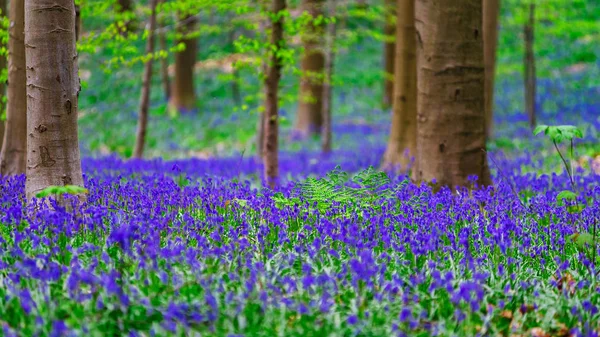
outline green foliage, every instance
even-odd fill
[[[65,194],[74,195],[85,194],[89,193],[87,189],[83,187],[75,185],[66,185],[64,186],[51,186],[47,187],[36,194],[36,198],[42,198],[47,197],[51,195],[56,196],[61,196]]]
[[[535,136],[543,132],[553,141],[557,143],[560,143],[564,141],[572,141],[576,138],[583,138],[583,132],[578,128],[576,126],[570,125],[551,126],[545,125],[538,125],[533,132]]]

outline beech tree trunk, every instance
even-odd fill
[[[0,149],[1,149],[3,142],[5,130],[5,125],[4,114],[5,108],[4,104],[0,100]],[[4,19],[7,15],[7,7],[6,0],[0,0],[0,18]],[[7,64],[7,60],[4,55],[0,55],[0,70],[6,69]],[[6,87],[4,83],[0,83],[0,98],[4,97],[6,93]],[[6,44],[0,42],[0,47],[6,48]],[[0,175],[1,173],[1,167],[0,169]]]
[[[485,101],[486,123],[486,134],[488,139],[492,136],[493,130],[494,87],[495,77],[496,56],[498,35],[498,24],[500,5],[500,0],[483,0],[483,23],[484,45],[485,82]]]
[[[415,9],[415,0],[397,0],[397,7],[398,15],[397,19],[396,36],[395,80],[392,122],[390,133],[382,167],[387,170],[394,170],[400,173],[407,173],[411,162],[411,156],[416,156],[417,144],[417,75],[416,52]]]
[[[81,6],[80,4],[76,4],[75,6],[76,18],[76,24],[75,31],[76,41],[79,41],[82,31],[82,25],[81,10]]]
[[[164,57],[160,59],[160,69],[162,86],[166,101],[169,101],[171,94],[171,86],[168,69],[169,65],[169,61],[168,57]],[[161,50],[166,51],[168,50],[166,40],[166,35],[164,29],[160,29],[158,34],[159,48]],[[164,18],[161,21],[161,28],[164,28],[166,24],[165,25]],[[166,0],[161,0],[162,3]]]
[[[324,51],[324,28],[323,24],[315,25],[313,20],[306,28],[306,33],[303,37],[303,42],[304,50],[301,62],[301,78],[299,94],[299,101],[295,129],[298,134],[304,137],[310,134],[320,134],[323,122],[322,104],[323,96],[323,84],[325,60]],[[303,0],[303,7],[310,15],[314,19],[323,14],[323,8],[326,0]]]
[[[49,186],[60,185],[83,185],[77,127],[78,95],[81,87],[78,75],[77,55],[75,43],[75,10],[73,0],[25,0],[25,30],[27,93],[27,165],[26,196],[29,201],[37,192]]]
[[[270,62],[265,79],[265,118],[264,130],[265,134],[263,156],[265,181],[271,188],[275,187],[279,173],[278,152],[278,95],[279,83],[281,76],[281,70],[283,66],[283,61],[278,52],[284,47],[283,30],[284,16],[274,16],[287,8],[285,0],[272,0],[271,34],[270,43],[274,48],[270,53]]]
[[[0,174],[5,175],[25,174],[26,170],[27,140],[27,103],[26,70],[25,35],[24,37],[25,26],[24,0],[11,0],[9,15],[10,19],[8,47],[8,82],[10,83],[7,90],[7,111],[6,130],[0,154]]]
[[[393,102],[394,88],[394,77],[395,55],[395,43],[396,19],[395,21],[397,7],[396,0],[386,0],[385,4],[387,13],[384,28],[384,34],[386,38],[384,45],[384,73],[385,79],[384,83],[383,108],[387,109],[392,106]],[[399,15],[403,15],[400,12]]]
[[[331,141],[332,139],[332,76],[334,69],[335,52],[336,26],[336,22],[329,22],[327,26],[327,33],[325,67],[325,75],[323,101],[323,121],[322,140],[321,144],[322,152],[327,153],[331,151],[332,147]],[[328,18],[332,19],[336,18],[336,0],[329,0]]]
[[[196,60],[197,46],[197,42],[195,37],[186,37],[195,30],[196,20],[195,16],[187,16],[182,19],[184,24],[178,26],[177,32],[179,36],[175,44],[183,43],[186,46],[184,51],[175,53],[175,72],[172,87],[170,101],[170,109],[173,114],[193,112],[196,110],[196,98],[194,84],[194,68]]]
[[[140,107],[139,112],[135,147],[133,155],[134,158],[142,158],[144,149],[147,130],[148,118],[148,114],[150,99],[152,72],[153,59],[149,58],[144,65],[144,69],[140,102]],[[156,28],[156,7],[159,0],[151,0],[150,4],[151,8],[151,14],[149,20],[148,36],[146,46],[146,55],[151,55],[154,51],[154,32]]]
[[[448,186],[452,188],[471,185],[468,177],[475,175],[479,177],[478,185],[490,185],[490,177],[485,150],[486,143],[485,130],[484,91],[485,72],[483,50],[482,17],[482,0],[416,0],[417,55],[418,59],[417,140],[417,178],[422,181],[431,182],[435,181],[437,186]]]
[[[535,104],[536,92],[536,70],[534,50],[534,36],[535,14],[535,5],[531,4],[529,7],[529,22],[525,24],[524,28],[525,46],[524,68],[525,88],[525,106],[528,117],[528,119],[531,129],[536,128],[536,108]]]

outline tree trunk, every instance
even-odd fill
[[[530,126],[533,130],[536,126],[536,108],[535,104],[536,92],[536,70],[534,50],[534,36],[535,14],[535,5],[531,4],[529,8],[530,12],[529,21],[524,27],[525,47],[524,67],[525,87],[525,106]]]
[[[78,95],[81,87],[78,75],[77,56],[75,41],[75,10],[73,0],[25,0],[25,36],[26,58],[27,94],[27,165],[26,196],[29,201],[37,192],[49,186],[60,185],[83,185],[77,127]]]
[[[168,57],[161,57],[160,62],[160,67],[161,79],[163,90],[165,96],[165,100],[168,102],[171,96],[171,86],[168,69],[169,65],[169,61]],[[166,35],[164,29],[166,25],[163,18],[161,21],[161,28],[158,33],[159,49],[163,51],[168,51],[167,46],[166,39]],[[166,0],[161,0],[162,3]]]
[[[327,33],[325,67],[325,75],[323,99],[323,121],[322,140],[321,144],[322,152],[326,153],[331,152],[332,147],[331,143],[332,135],[332,76],[334,69],[335,50],[336,28],[336,22],[329,22],[327,26]],[[332,19],[336,18],[336,0],[329,0],[328,18]]]
[[[416,52],[415,9],[415,0],[397,0],[397,7],[398,13],[396,33],[396,40],[395,79],[392,123],[383,165],[384,169],[391,170],[401,173],[407,173],[411,162],[411,156],[416,155],[417,139],[417,75]]]
[[[196,17],[192,16],[186,16],[183,20],[184,24],[180,25],[177,30],[179,35],[176,44],[182,43],[186,46],[184,50],[175,54],[175,71],[170,100],[170,109],[172,114],[192,112],[196,111],[196,98],[194,86],[194,68],[196,60],[197,46],[197,42],[195,37],[185,37],[195,30],[196,22]]]
[[[81,4],[76,4],[75,6],[76,20],[76,24],[75,31],[76,41],[79,41],[82,31],[82,27],[81,8]]]
[[[395,21],[397,4],[396,6],[396,0],[386,0],[385,4],[387,13],[384,28],[384,34],[386,38],[384,45],[384,75],[385,81],[384,80],[383,109],[387,109],[393,104],[394,86],[395,47],[395,37],[396,26]]]
[[[135,19],[129,16],[133,14],[134,8],[133,0],[117,0],[117,10],[118,14],[125,16],[124,25],[119,33],[122,35],[126,35],[133,31],[135,31],[136,27]]]
[[[265,133],[264,131],[265,127],[265,112],[261,110],[257,123],[256,148],[256,154],[258,159],[263,160],[263,156]],[[267,29],[269,24],[268,17],[264,19],[261,19],[259,23],[259,30],[256,38],[264,38],[265,40],[268,38],[267,33]],[[268,71],[269,67],[269,61],[264,56],[261,63],[261,74],[266,75]],[[264,5],[261,7],[261,11],[267,12],[266,4],[260,3]],[[265,88],[265,94],[266,92],[266,86]]]
[[[149,58],[144,65],[144,69],[139,112],[135,147],[133,155],[134,158],[142,158],[144,149],[147,130],[151,85],[153,59]],[[146,55],[151,55],[154,51],[154,31],[156,28],[156,7],[159,0],[151,0],[150,4],[151,8],[151,14],[149,20],[149,29],[146,46]]]
[[[0,174],[5,175],[25,174],[26,170],[27,140],[27,107],[26,64],[24,26],[25,21],[24,0],[11,0],[9,13],[10,19],[8,47],[8,70],[7,111],[6,130],[0,156]]]
[[[322,114],[323,84],[324,70],[325,60],[323,47],[324,37],[324,29],[323,24],[315,25],[312,20],[306,27],[306,34],[303,38],[304,51],[301,62],[301,80],[299,94],[299,102],[295,127],[296,132],[304,138],[310,134],[320,134],[323,122]],[[323,14],[323,7],[326,0],[303,0],[303,7],[310,15],[314,19]]]
[[[495,76],[496,56],[498,33],[498,22],[500,6],[500,0],[483,0],[483,23],[484,45],[485,82],[485,101],[486,123],[486,131],[487,139],[491,138],[493,131],[494,88]]]
[[[4,116],[5,107],[4,105],[0,100],[0,150],[2,147],[5,130],[5,114]],[[0,18],[4,19],[7,15],[7,5],[6,0],[0,0]],[[6,56],[0,54],[0,70],[5,69],[7,65],[7,61]],[[0,85],[0,96],[1,98],[5,97],[6,93],[6,87],[3,81]],[[0,47],[6,48],[6,44],[0,42]],[[1,167],[0,169],[0,175],[1,173]]]
[[[283,48],[284,41],[283,32],[284,16],[275,16],[286,9],[286,4],[285,0],[272,0],[272,13],[271,22],[272,26],[270,43],[273,48],[270,54],[270,62],[265,79],[265,119],[264,130],[265,134],[263,155],[265,180],[270,187],[274,188],[276,184],[279,172],[278,155],[278,91],[283,61],[278,52]]]
[[[422,181],[435,182],[437,186],[447,186],[454,188],[461,186],[470,186],[469,176],[475,175],[479,177],[478,185],[490,185],[490,177],[485,150],[485,132],[484,87],[485,74],[483,54],[482,17],[482,0],[417,0],[416,5],[417,53],[418,57],[417,142],[417,178]]]

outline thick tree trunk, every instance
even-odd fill
[[[79,41],[82,31],[82,25],[81,10],[81,6],[80,4],[76,4],[75,6],[76,18],[76,24],[75,31],[76,41]]]
[[[384,45],[384,73],[385,79],[384,83],[383,104],[383,108],[387,109],[392,106],[393,102],[394,88],[394,82],[395,50],[395,43],[396,19],[395,21],[397,7],[396,0],[386,0],[385,4],[387,13],[384,28],[384,34],[386,38]],[[403,15],[400,12],[399,15]]]
[[[530,11],[529,22],[525,24],[524,28],[525,46],[524,69],[525,87],[525,106],[528,117],[529,124],[533,130],[536,126],[536,108],[535,104],[536,92],[536,70],[534,50],[534,36],[535,14],[535,5],[531,4],[529,8]]]
[[[436,181],[438,186],[448,186],[454,188],[461,186],[471,186],[468,177],[475,175],[479,177],[478,183],[485,186],[491,182],[485,149],[485,132],[484,87],[485,73],[483,55],[482,12],[482,0],[416,0],[416,16],[418,68],[418,85],[417,168],[417,178],[422,181],[432,182]]]
[[[484,45],[485,82],[485,101],[486,123],[486,131],[487,139],[491,138],[493,131],[493,119],[494,97],[495,68],[496,64],[496,55],[498,35],[498,22],[500,6],[500,0],[483,0],[483,23]]]
[[[324,70],[325,60],[323,47],[324,37],[324,29],[323,24],[316,25],[312,22],[307,25],[306,34],[303,38],[304,51],[301,62],[301,80],[299,94],[299,101],[295,128],[298,133],[304,137],[310,134],[320,134],[323,122],[322,114],[323,84]],[[323,7],[326,0],[303,0],[303,6],[313,19],[323,14]]]
[[[8,47],[8,71],[7,110],[6,131],[0,155],[0,174],[5,175],[9,175],[22,174],[26,172],[27,138],[27,107],[26,64],[24,26],[25,19],[24,4],[24,0],[11,0],[9,13],[10,19]]]
[[[5,121],[4,116],[5,106],[0,100],[0,150],[2,147],[5,130]],[[0,0],[0,18],[4,19],[7,15],[7,5],[6,0]],[[0,70],[6,69],[7,64],[7,59],[5,55],[0,55]],[[4,83],[0,83],[0,98],[3,98],[6,94],[6,87]],[[0,47],[6,48],[6,44],[0,42]],[[1,174],[1,168],[0,171]]]
[[[391,129],[383,164],[384,169],[391,170],[401,173],[407,173],[411,160],[411,156],[416,156],[417,138],[417,75],[416,52],[415,9],[415,0],[397,0],[397,7],[398,13],[396,33],[396,55],[394,96],[392,122]]]
[[[144,69],[140,102],[135,148],[133,155],[134,158],[142,158],[144,149],[147,130],[148,118],[148,114],[150,99],[152,72],[153,59],[149,58],[144,65]],[[154,52],[154,31],[156,28],[156,7],[159,0],[150,0],[151,14],[149,20],[148,34],[146,46],[146,54],[149,55]]]
[[[49,186],[58,185],[83,185],[77,127],[78,95],[81,87],[78,75],[77,56],[75,44],[75,10],[73,0],[25,0],[25,36],[26,58],[27,94],[27,165],[26,196],[29,201],[37,192]]]
[[[186,16],[183,20],[184,23],[178,27],[178,33],[180,36],[177,40],[176,44],[182,43],[186,46],[184,51],[175,53],[175,72],[172,87],[170,101],[170,109],[173,114],[192,112],[196,111],[196,98],[194,84],[194,68],[196,60],[197,46],[197,41],[195,37],[185,37],[195,30],[196,20],[195,16]]]
[[[323,99],[323,124],[321,144],[322,152],[327,153],[331,151],[332,147],[332,76],[334,69],[335,52],[336,26],[336,22],[329,22],[327,28],[327,34],[325,66],[325,75]],[[329,0],[328,18],[336,19],[336,0]]]
[[[283,60],[279,55],[279,50],[283,48],[284,41],[283,36],[283,32],[284,16],[274,16],[286,8],[286,4],[285,0],[272,0],[272,12],[273,16],[271,20],[272,25],[270,43],[274,47],[270,55],[270,62],[265,79],[265,119],[264,130],[265,134],[263,155],[265,180],[271,188],[275,187],[279,173],[278,152],[278,92]]]

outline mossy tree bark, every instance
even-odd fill
[[[324,25],[312,21],[307,25],[303,41],[304,50],[301,61],[301,75],[299,95],[299,101],[295,129],[297,133],[303,137],[313,134],[320,134],[323,123],[323,83],[325,63],[324,46],[324,38],[325,32]],[[325,0],[303,0],[303,7],[313,19],[323,15]]]
[[[417,75],[416,52],[415,9],[415,0],[397,0],[397,8],[398,12],[396,34],[395,82],[392,121],[390,134],[383,162],[383,168],[387,170],[394,170],[400,173],[407,173],[411,162],[411,156],[416,155],[417,140],[416,136],[417,128]]]
[[[485,82],[485,101],[486,123],[486,134],[488,139],[492,136],[493,130],[494,89],[496,60],[498,33],[498,24],[500,5],[500,0],[483,0],[483,23],[484,45]]]
[[[27,164],[26,196],[29,201],[37,192],[49,186],[60,185],[83,185],[77,126],[78,96],[81,87],[78,75],[77,56],[75,41],[75,10],[73,0],[25,0],[25,36],[27,91]]]
[[[3,118],[4,117],[5,105],[0,101],[0,149],[1,149],[3,142],[5,130],[5,122]],[[0,0],[0,18],[5,18],[7,15],[7,4],[6,0]],[[7,65],[7,60],[4,55],[0,55],[0,70],[5,69]],[[6,87],[4,83],[0,83],[0,98],[5,97],[6,91]],[[5,43],[1,43],[0,47],[6,47]]]
[[[278,97],[279,84],[283,62],[279,51],[284,47],[283,29],[284,17],[275,15],[286,9],[286,4],[285,0],[272,0],[271,34],[270,43],[273,47],[270,53],[270,63],[268,66],[264,84],[265,88],[264,135],[263,153],[264,173],[265,180],[271,188],[275,188],[279,173],[278,150]]]
[[[417,118],[417,178],[422,181],[431,182],[436,181],[437,185],[455,188],[462,186],[469,187],[471,183],[468,178],[473,175],[478,176],[480,185],[490,184],[490,177],[485,150],[485,139],[484,83],[485,77],[482,25],[482,0],[416,0],[416,13],[418,81]]]
[[[137,129],[136,134],[136,141],[133,156],[135,158],[142,158],[144,150],[147,131],[148,118],[148,114],[150,99],[152,72],[153,58],[150,57],[145,63],[142,84],[142,88],[140,100],[140,104]],[[156,28],[156,9],[158,0],[150,0],[151,12],[148,28],[148,35],[146,45],[146,55],[151,55],[154,51],[155,38],[154,37],[154,32]]]
[[[172,114],[194,112],[196,109],[196,98],[194,82],[194,69],[196,60],[197,48],[197,39],[193,35],[196,25],[197,17],[190,15],[185,15],[182,19],[183,24],[179,25],[177,31],[178,36],[176,44],[184,43],[186,49],[176,53],[174,66],[175,70],[172,85],[170,101],[170,109]]]
[[[0,174],[5,175],[9,175],[22,174],[26,172],[27,138],[27,105],[26,70],[25,36],[24,37],[25,25],[24,0],[10,0],[10,6],[9,17],[10,21],[8,47],[8,69],[7,110],[6,131],[0,155]]]

